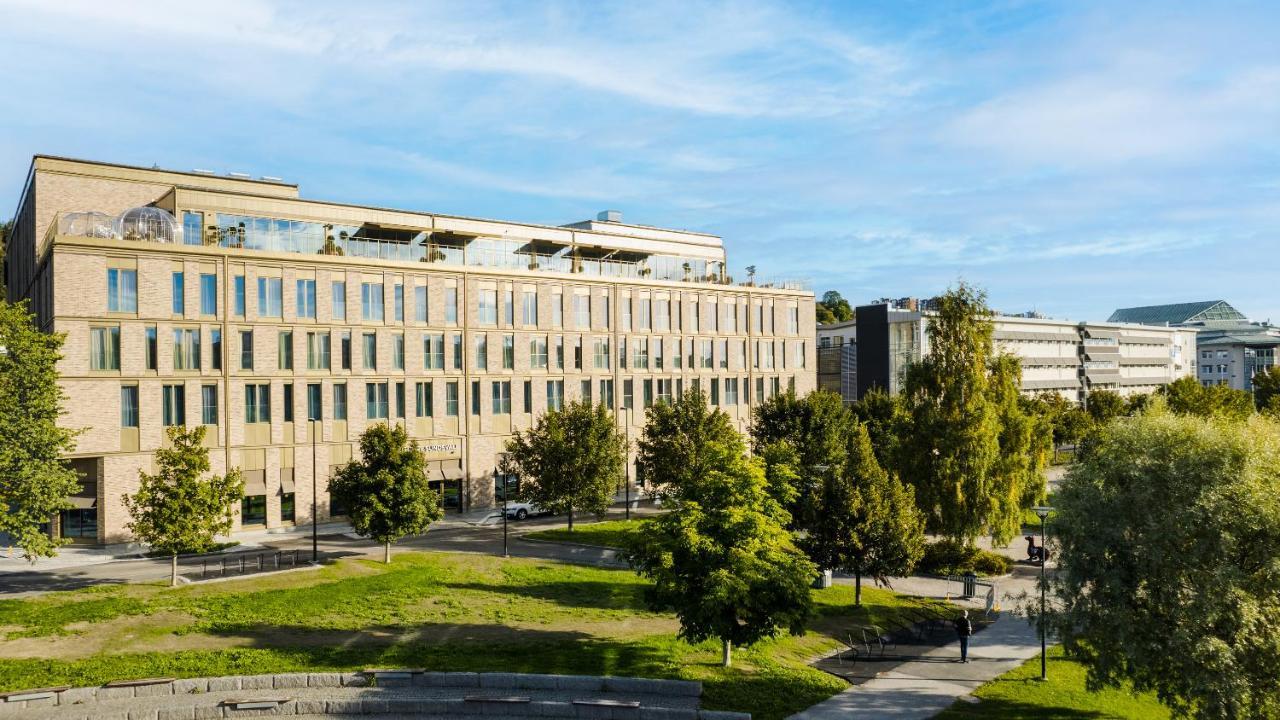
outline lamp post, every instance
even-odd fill
[[[1050,506],[1036,506],[1031,509],[1040,518],[1042,531],[1041,550],[1041,562],[1040,583],[1041,597],[1039,623],[1041,647],[1041,681],[1047,680],[1046,637],[1047,632],[1045,612],[1046,608],[1046,567],[1048,558],[1046,529],[1048,515],[1054,510]]]
[[[312,511],[311,515],[312,519],[313,563],[318,563],[318,529],[317,522],[318,504],[317,497],[318,475],[317,452],[317,419],[310,418],[310,431],[312,443],[313,456]]]
[[[508,537],[508,508],[509,484],[505,476],[502,476],[503,504],[502,512],[503,520],[503,558],[509,558]],[[496,466],[494,470],[495,480],[495,485],[499,476],[499,470]]]
[[[629,411],[624,418],[624,430],[626,441],[624,459],[624,511],[626,520],[630,521],[630,486],[631,482],[630,475],[630,426],[631,414]]]

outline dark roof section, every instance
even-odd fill
[[[1243,321],[1248,318],[1223,300],[1212,300],[1199,302],[1146,306],[1118,309],[1108,318],[1108,322],[1119,322],[1149,325],[1175,325],[1198,322],[1225,321]]]

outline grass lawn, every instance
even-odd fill
[[[33,599],[0,601],[0,691],[55,685],[89,685],[116,679],[164,676],[183,677],[318,669],[331,670],[405,666],[433,669],[627,675],[703,681],[705,708],[746,711],[761,719],[782,718],[842,690],[844,682],[806,665],[811,658],[836,648],[839,632],[857,623],[887,624],[904,608],[937,603],[864,588],[862,608],[852,606],[852,588],[841,586],[815,592],[817,616],[804,636],[787,636],[735,651],[735,667],[720,669],[718,643],[689,644],[676,639],[677,622],[671,614],[649,612],[642,603],[646,582],[631,572],[527,559],[400,551],[390,566],[374,561],[347,559],[321,569],[172,589],[161,585],[117,585],[51,594]]]
[[[1064,657],[1061,648],[1050,648],[1046,682],[1039,682],[1040,662],[1038,657],[984,685],[973,694],[982,700],[977,704],[958,701],[948,710],[935,717],[941,720],[967,720],[973,718],[992,720],[1027,718],[1070,720],[1101,718],[1120,718],[1140,720],[1163,720],[1171,717],[1169,711],[1151,694],[1135,694],[1129,690],[1106,689],[1095,694],[1085,690],[1085,667]]]
[[[526,533],[524,537],[539,540],[563,542],[571,542],[608,547],[623,547],[625,539],[635,533],[641,525],[647,521],[643,519],[614,520],[591,523],[576,523],[572,533],[565,527]]]

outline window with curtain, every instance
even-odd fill
[[[258,295],[258,314],[263,317],[282,317],[283,298],[282,289],[282,278],[260,277],[257,279]]]
[[[362,283],[361,289],[362,309],[362,320],[367,321],[384,321],[384,292],[382,283]]]
[[[120,370],[119,358],[120,348],[120,327],[96,327],[90,329],[90,366],[92,370]]]
[[[122,312],[137,313],[137,275],[136,270],[115,268],[108,268],[107,273],[107,303],[109,312]]]

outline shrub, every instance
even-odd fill
[[[971,572],[984,576],[995,576],[1009,573],[1013,562],[1005,556],[990,551],[949,540],[941,540],[926,545],[924,556],[917,565],[917,571],[923,574],[946,575],[959,575]]]

